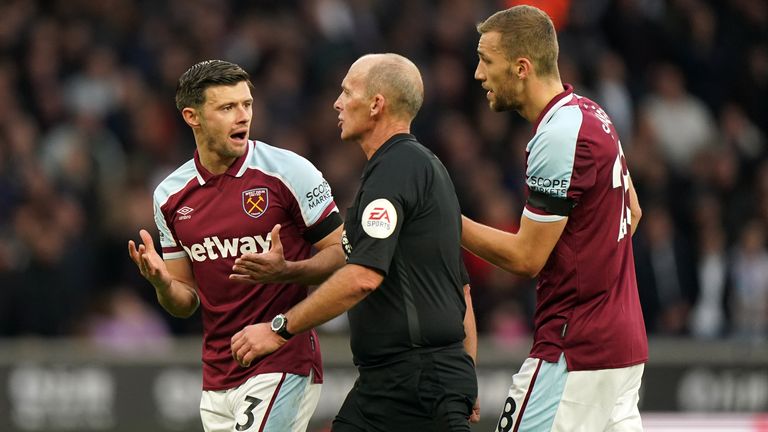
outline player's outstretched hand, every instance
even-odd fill
[[[166,288],[171,285],[172,279],[162,258],[155,249],[152,237],[146,230],[143,229],[139,232],[142,243],[137,247],[133,240],[129,240],[128,245],[128,254],[139,269],[141,274],[156,288]]]
[[[472,412],[469,418],[469,422],[472,423],[478,423],[480,420],[480,409],[479,396],[475,401],[474,406],[473,404]]]
[[[263,253],[247,253],[235,260],[235,264],[232,269],[234,273],[229,275],[229,279],[255,283],[272,282],[281,282],[285,280],[287,266],[280,237],[280,232],[281,224],[274,225],[271,235],[271,245],[270,250]]]
[[[262,357],[275,351],[287,341],[272,331],[269,323],[260,323],[247,326],[231,338],[231,349],[233,357],[242,367],[248,367],[254,359]]]

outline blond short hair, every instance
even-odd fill
[[[506,57],[511,60],[521,57],[527,58],[532,62],[538,76],[559,76],[557,64],[559,49],[556,32],[551,18],[543,11],[532,6],[521,5],[497,12],[489,17],[483,22],[477,25],[477,31],[481,34],[498,31],[501,35],[501,47]]]

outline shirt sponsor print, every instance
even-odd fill
[[[374,200],[367,205],[364,210],[361,222],[363,230],[371,237],[381,239],[388,238],[395,230],[397,222],[397,213],[392,203],[388,200],[383,198]]]
[[[566,197],[569,185],[569,179],[564,178],[558,179],[553,179],[536,176],[528,176],[527,183],[530,189],[544,194],[562,198]]]
[[[323,181],[323,182],[314,188],[310,191],[306,193],[305,197],[309,204],[309,208],[312,209],[325,202],[332,199],[332,195],[330,186],[327,181]]]
[[[205,237],[202,243],[195,243],[191,245],[182,245],[183,248],[193,261],[201,262],[207,260],[216,260],[220,258],[224,259],[237,256],[248,253],[262,253],[268,251],[271,246],[271,232],[265,237],[259,235],[236,238],[226,238],[222,240],[217,236]]]
[[[189,215],[195,210],[193,208],[186,206],[184,206],[178,210],[177,209],[177,213],[181,216],[178,217],[178,220],[184,220],[189,219],[193,216]]]
[[[344,253],[345,253],[345,258],[348,262],[349,257],[352,253],[352,247],[347,236],[347,234],[346,230],[343,230],[342,235],[342,239],[341,241]]]

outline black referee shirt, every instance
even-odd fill
[[[461,214],[453,184],[445,168],[436,156],[409,134],[397,134],[381,146],[365,166],[361,185],[352,207],[347,211],[343,244],[349,262],[381,271],[385,277],[380,287],[348,312],[351,332],[351,345],[355,364],[365,366],[380,364],[392,356],[416,347],[437,348],[462,342],[464,338],[463,320],[466,308],[463,293],[463,284],[468,282],[461,254]]]

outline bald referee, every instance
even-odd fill
[[[443,164],[410,133],[410,124],[423,102],[423,85],[419,71],[411,61],[394,53],[363,56],[352,65],[342,83],[342,91],[335,103],[343,141],[359,144],[368,159],[354,204],[347,211],[342,245],[347,256],[347,263],[305,300],[275,318],[272,325],[258,324],[247,334],[234,335],[232,346],[233,354],[243,365],[279,349],[291,336],[321,324],[346,311],[350,321],[352,353],[360,375],[333,423],[333,432],[414,431],[425,432],[470,431],[469,422],[479,420],[475,369],[476,335],[473,310],[460,250],[461,228],[460,210],[452,182]]]

